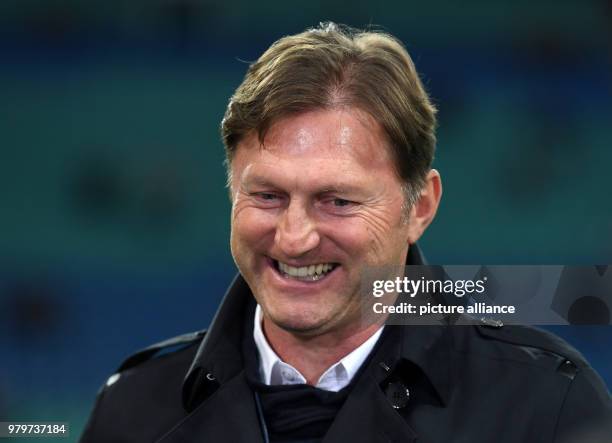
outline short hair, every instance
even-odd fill
[[[237,145],[250,131],[256,131],[263,145],[267,129],[281,118],[309,111],[339,107],[356,107],[370,114],[381,126],[387,136],[397,173],[406,193],[406,207],[411,207],[418,198],[433,159],[436,141],[436,108],[431,102],[417,73],[413,61],[401,42],[389,34],[376,31],[362,31],[328,22],[298,34],[284,37],[272,44],[257,61],[250,65],[243,81],[230,99],[221,126],[221,133],[226,152],[226,161],[229,177],[231,162]]]

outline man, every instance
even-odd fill
[[[221,128],[227,155],[232,212],[231,251],[240,272],[232,284],[208,331],[190,334],[155,345],[127,359],[101,390],[82,442],[156,441],[163,442],[384,442],[511,442],[612,441],[612,407],[607,388],[578,352],[551,335],[530,328],[506,327],[494,322],[476,326],[383,326],[383,319],[364,319],[361,278],[368,269],[385,266],[401,277],[405,264],[424,264],[416,243],[434,217],[441,197],[440,175],[431,167],[435,144],[435,111],[403,46],[388,34],[347,30],[330,23],[277,41],[251,67],[229,103]]]

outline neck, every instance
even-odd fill
[[[360,329],[353,329],[311,337],[301,336],[278,327],[263,315],[263,331],[269,343],[281,360],[296,368],[305,378],[309,385],[316,385],[320,377],[327,369],[357,348],[375,333],[382,325],[378,322]]]

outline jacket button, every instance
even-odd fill
[[[118,381],[121,375],[120,373],[116,373],[112,375],[111,375],[106,382],[106,386],[108,387],[112,385]]]
[[[557,372],[567,377],[571,380],[573,380],[578,372],[579,370],[577,366],[571,361],[570,360],[566,360],[557,368]]]
[[[402,383],[396,381],[388,384],[385,389],[385,394],[387,398],[393,407],[393,408],[398,409],[404,408],[408,403],[410,395],[409,389]]]
[[[501,320],[497,320],[492,318],[483,317],[479,320],[483,326],[485,326],[498,329],[503,327],[505,325],[504,324]]]

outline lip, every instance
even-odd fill
[[[271,283],[275,286],[284,291],[303,293],[312,293],[317,292],[333,284],[339,277],[341,273],[340,270],[342,266],[338,265],[323,278],[315,281],[307,281],[284,277],[277,269],[272,258],[266,256],[266,273],[270,274]]]

